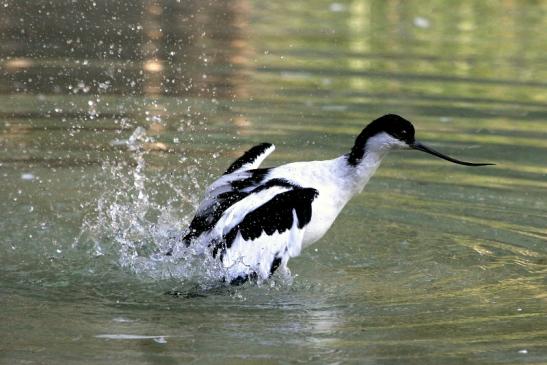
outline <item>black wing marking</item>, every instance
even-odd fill
[[[237,190],[241,190],[255,186],[257,186],[265,180],[266,176],[271,170],[270,168],[262,168],[256,169],[246,171],[245,173],[249,173],[248,177],[242,179],[236,180],[230,182],[232,189]]]
[[[224,175],[232,173],[247,164],[251,164],[266,151],[274,145],[267,143],[262,143],[255,146],[248,150],[244,154],[231,164],[224,174]]]
[[[296,189],[280,193],[264,204],[246,215],[240,223],[235,226],[225,235],[223,244],[229,249],[239,232],[244,240],[253,240],[261,236],[264,231],[268,235],[273,235],[276,231],[280,233],[290,229],[293,225],[293,209],[296,213],[297,219],[297,227],[301,229],[310,222],[312,214],[312,203],[318,194],[318,190],[311,188],[298,188]]]
[[[222,216],[226,210],[234,204],[245,198],[249,195],[269,188],[275,186],[279,186],[291,188],[300,188],[300,186],[291,183],[284,179],[272,179],[248,192],[241,191],[243,189],[248,188],[261,183],[269,169],[259,169],[257,170],[250,170],[251,174],[248,178],[232,182],[232,186],[233,190],[219,194],[216,198],[216,202],[211,207],[197,215],[193,218],[189,227],[188,232],[183,238],[183,242],[188,246],[192,240],[198,237],[205,232],[213,228]]]
[[[183,237],[183,241],[188,246],[192,240],[198,237],[203,233],[213,228],[226,210],[231,206],[249,195],[249,193],[238,191],[229,191],[219,195],[216,202],[211,207],[200,214],[197,214],[192,220],[188,229],[188,233]]]
[[[273,260],[270,267],[270,276],[274,274],[274,272],[278,269],[282,262],[282,258],[276,255]]]
[[[186,234],[182,239],[184,243],[188,246],[192,240],[214,227],[223,214],[229,207],[248,196],[254,188],[258,186],[266,179],[270,169],[265,168],[259,169],[250,169],[230,177],[226,176],[240,169],[246,165],[250,167],[259,160],[257,165],[270,153],[274,150],[273,145],[269,143],[263,143],[253,147],[247,151],[230,166],[224,175],[211,185],[208,190],[205,198],[191,222],[189,226]]]

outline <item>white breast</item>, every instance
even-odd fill
[[[319,191],[319,196],[312,202],[312,217],[310,223],[306,226],[304,234],[303,243],[304,247],[308,246],[320,239],[329,229],[342,209],[349,200],[353,194],[353,190],[346,177],[345,160],[339,158],[334,160],[322,161],[301,162],[293,163],[281,166],[272,171],[271,178],[285,178],[303,187],[311,187]]]

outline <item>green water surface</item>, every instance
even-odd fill
[[[547,3],[543,1],[211,1],[30,1],[0,0],[0,364],[265,364],[290,363],[351,364],[547,364],[547,92]],[[497,163],[492,167],[469,168],[448,163],[416,151],[390,153],[363,193],[350,202],[327,235],[290,262],[292,284],[276,278],[269,283],[189,298],[166,295],[166,291],[202,283],[200,265],[164,270],[150,256],[167,243],[169,235],[185,227],[205,187],[242,151],[265,140],[278,147],[264,165],[332,158],[348,151],[356,135],[369,121],[385,113],[397,113],[414,122],[418,139],[461,160]]]

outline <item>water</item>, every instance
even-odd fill
[[[242,0],[206,4],[196,1],[85,2],[76,6],[69,1],[0,2],[0,279],[0,363],[32,363],[296,363],[300,362],[394,364],[547,363],[546,272],[547,160],[547,70],[544,50],[547,5],[537,1],[503,2],[368,1],[259,3]],[[291,261],[292,283],[277,278],[261,286],[212,291],[212,295],[165,295],[170,289],[191,294],[210,284],[203,262],[155,259],[154,253],[169,245],[171,236],[186,226],[205,186],[242,151],[257,142],[270,141],[278,146],[267,162],[271,165],[297,160],[331,158],[347,151],[355,136],[368,121],[386,112],[398,113],[415,122],[419,139],[462,160],[496,162],[496,167],[464,168],[415,152],[392,153],[364,191],[349,204],[325,238]]]

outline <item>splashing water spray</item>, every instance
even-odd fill
[[[180,200],[189,205],[195,205],[202,190],[193,176],[191,167],[186,176],[195,188],[195,193],[181,190],[178,178],[170,174],[153,177],[146,176],[146,145],[154,142],[144,127],[137,127],[128,139],[111,141],[111,145],[124,148],[131,154],[131,162],[115,163],[107,160],[102,166],[103,174],[97,182],[103,191],[97,202],[93,215],[84,220],[80,236],[77,240],[78,246],[84,242],[91,243],[90,252],[96,259],[105,258],[116,261],[123,269],[131,271],[144,280],[166,280],[184,284],[189,282],[203,287],[214,285],[223,274],[220,264],[201,252],[196,252],[193,248],[177,247],[172,256],[166,256],[165,252],[174,245],[184,232],[185,224],[190,217],[180,215]],[[163,187],[173,190],[172,197],[164,204],[156,202],[153,195]]]

